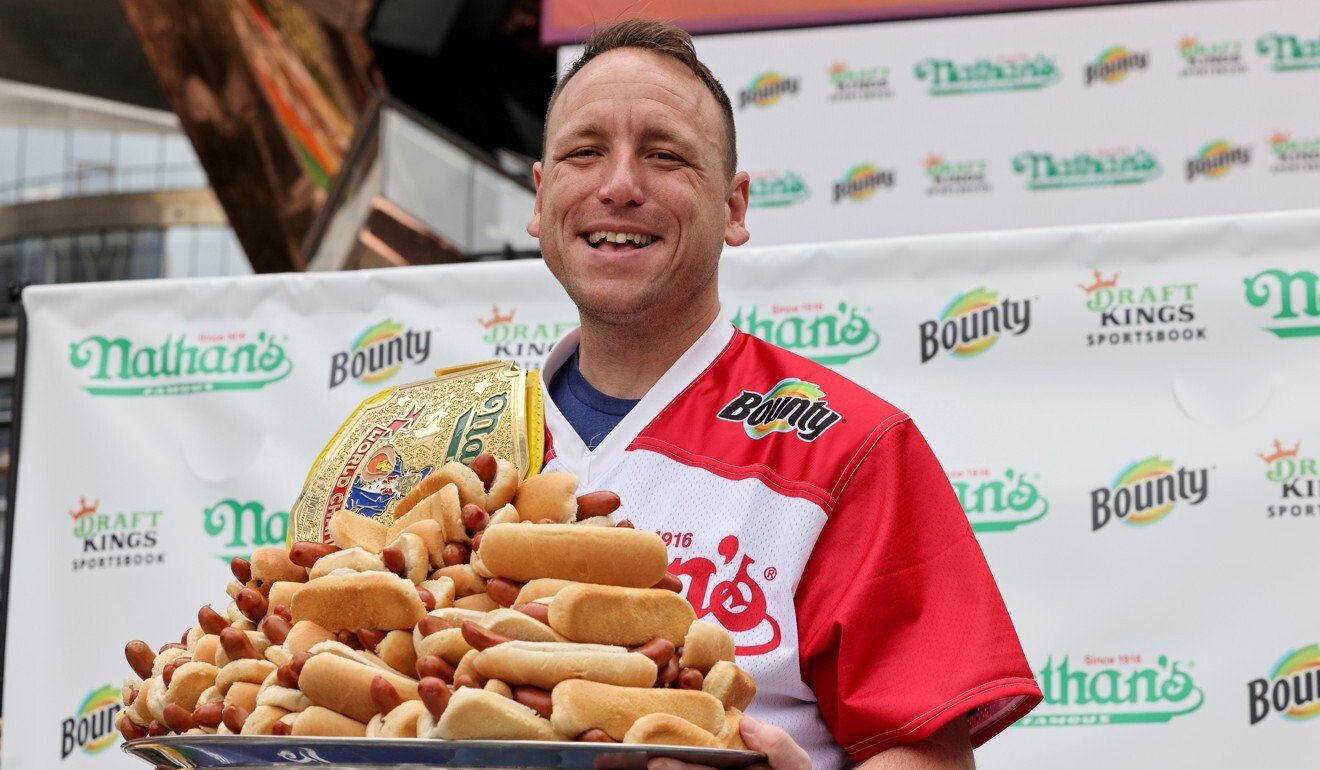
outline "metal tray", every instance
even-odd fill
[[[226,768],[233,770],[248,768],[333,766],[344,770],[436,767],[459,768],[547,768],[621,770],[644,770],[650,758],[664,757],[717,768],[743,768],[766,759],[757,752],[720,749],[575,742],[497,741],[452,741],[417,739],[336,738],[268,736],[175,735],[129,741],[123,745],[123,751],[159,768]]]

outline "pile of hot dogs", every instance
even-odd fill
[[[205,605],[180,641],[154,650],[141,640],[128,643],[125,653],[136,675],[126,679],[117,726],[127,739],[173,733],[511,740],[576,740],[744,749],[737,723],[756,690],[751,676],[734,662],[734,641],[723,627],[697,620],[677,578],[667,573],[668,555],[659,536],[614,519],[621,502],[612,491],[576,496],[577,478],[566,473],[544,473],[520,482],[515,466],[484,454],[467,465],[451,462],[429,476],[399,502],[390,526],[343,510],[329,520],[330,543],[297,542],[290,549],[266,548],[232,562],[231,602],[223,613]]]

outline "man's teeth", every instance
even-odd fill
[[[630,233],[606,231],[599,231],[589,234],[588,239],[590,244],[595,245],[603,240],[615,243],[625,243],[631,241],[636,243],[640,246],[648,245],[653,240],[653,236],[639,233]]]

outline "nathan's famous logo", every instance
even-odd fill
[[[1296,35],[1271,33],[1258,38],[1255,44],[1257,53],[1266,58],[1269,62],[1271,69],[1276,72],[1288,72],[1320,69],[1320,36],[1313,38],[1303,38]]]
[[[993,473],[988,469],[979,469],[949,472],[950,482],[975,532],[990,532],[1009,531],[1041,519],[1049,510],[1049,503],[1030,478],[1039,478],[1034,474],[1029,478],[1027,474],[1012,468]]]
[[[1268,269],[1244,279],[1246,299],[1251,306],[1256,308],[1267,307],[1276,311],[1271,317],[1275,321],[1285,322],[1265,329],[1281,339],[1320,336],[1320,279],[1315,272],[1303,270],[1290,272],[1279,269]]]
[[[1137,654],[1087,656],[1076,658],[1065,655],[1056,662],[1051,655],[1035,674],[1044,696],[1042,703],[1030,714],[1018,721],[1016,727],[1067,727],[1151,723],[1165,723],[1198,710],[1204,703],[1204,693],[1189,673],[1192,663],[1160,655],[1153,659]]]
[[[185,334],[166,336],[164,342],[143,344],[125,337],[89,336],[70,345],[69,365],[89,373],[89,382],[82,387],[93,396],[144,396],[179,395],[229,390],[254,390],[284,380],[294,368],[277,336],[262,330],[253,337],[244,332],[197,335],[195,343]]]
[[[854,166],[847,170],[839,181],[835,182],[833,187],[832,202],[839,203],[844,197],[856,202],[870,199],[879,188],[893,188],[895,181],[895,172],[891,170],[883,170],[869,163],[862,163]]]
[[[157,510],[120,511],[100,511],[100,498],[89,503],[86,497],[80,497],[78,507],[67,511],[73,522],[72,534],[81,544],[78,557],[72,561],[72,571],[163,564],[164,554],[158,548],[160,520],[164,512]]]
[[[937,96],[1040,89],[1058,82],[1062,76],[1054,61],[1043,54],[1032,56],[1022,55],[1002,56],[995,59],[983,58],[971,62],[961,63],[946,59],[928,58],[917,63],[913,70],[918,81],[929,81],[929,94]]]
[[[1223,178],[1234,166],[1246,166],[1250,164],[1252,151],[1249,146],[1234,145],[1224,140],[1216,140],[1205,144],[1196,155],[1186,161],[1186,179],[1189,183],[1199,176],[1214,179]]]
[[[875,352],[880,343],[880,336],[872,327],[867,315],[870,311],[843,301],[829,309],[822,303],[809,303],[786,305],[773,305],[768,308],[739,307],[731,322],[742,331],[826,365],[839,365]]]
[[[1014,157],[1011,164],[1014,173],[1025,177],[1027,190],[1047,190],[1134,185],[1149,182],[1161,176],[1162,168],[1157,157],[1144,148],[1099,149],[1094,152],[1079,151],[1070,156],[1058,156],[1046,152],[1024,151]]]
[[[431,331],[417,332],[406,328],[400,323],[387,319],[365,329],[353,342],[348,350],[332,354],[329,387],[334,388],[344,383],[350,376],[360,384],[372,386],[382,384],[396,374],[405,363],[422,364],[430,355]]]
[[[74,715],[62,721],[61,760],[68,758],[75,750],[81,749],[83,753],[91,755],[100,753],[115,744],[120,736],[114,725],[115,717],[122,709],[122,695],[120,689],[108,684],[89,692]]]
[[[1320,715],[1320,645],[1311,644],[1300,649],[1291,649],[1276,662],[1269,677],[1256,678],[1248,683],[1250,725],[1256,725],[1273,712],[1288,720],[1298,722],[1310,720]]]
[[[790,206],[807,200],[810,196],[810,189],[802,177],[792,171],[779,172],[758,172],[751,174],[749,185],[749,205],[754,208]]]
[[[779,575],[775,566],[752,569],[756,562],[749,554],[739,554],[740,542],[736,535],[727,535],[718,543],[717,552],[721,560],[720,566],[707,557],[673,558],[668,569],[669,573],[689,580],[686,590],[686,596],[699,618],[710,616],[728,631],[736,635],[736,654],[742,656],[762,655],[776,650],[782,642],[781,624],[769,613],[765,591],[757,579],[772,583]],[[671,549],[680,551],[694,546],[693,534],[684,532],[660,532],[661,537]],[[713,580],[726,572],[736,559],[737,565],[733,576],[712,584]]]
[[[931,185],[926,190],[927,195],[940,195],[989,192],[991,188],[988,182],[986,173],[987,163],[983,160],[971,160],[953,161],[936,154],[931,154],[923,161],[923,167]]]
[[[252,552],[257,548],[284,546],[288,530],[288,511],[272,510],[260,502],[251,500],[243,501],[233,498],[225,498],[202,510],[204,532],[212,538],[221,540],[223,551],[216,556],[227,565],[235,556],[250,560]]]
[[[1114,46],[1101,52],[1096,61],[1086,66],[1084,72],[1084,84],[1089,87],[1098,80],[1108,84],[1115,84],[1125,80],[1132,71],[1147,70],[1149,58],[1148,52],[1134,52],[1123,46]]]
[[[492,307],[492,316],[486,319],[476,318],[477,323],[483,330],[482,341],[491,347],[493,359],[512,360],[520,367],[528,370],[541,369],[545,357],[560,339],[579,325],[574,321],[536,322],[519,322],[515,320],[517,309],[510,309],[503,313],[497,305]]]
[[[1189,283],[1161,284],[1136,287],[1118,287],[1119,272],[1107,277],[1097,268],[1090,284],[1079,283],[1078,287],[1086,294],[1085,308],[1097,314],[1100,331],[1086,334],[1087,347],[1175,342],[1206,339],[1206,327],[1191,327],[1196,318],[1194,300],[1197,284]]]
[[[1117,518],[1130,526],[1148,526],[1161,520],[1171,513],[1177,504],[1197,505],[1204,501],[1208,493],[1208,468],[1191,469],[1177,466],[1174,461],[1154,456],[1132,462],[1119,472],[1110,486],[1091,490],[1091,507],[1093,531],[1097,531]]]
[[[1234,41],[1203,42],[1196,37],[1185,36],[1177,43],[1178,53],[1184,63],[1180,75],[1185,77],[1208,76],[1243,73],[1247,70],[1242,60],[1241,42]]]
[[[1290,134],[1281,131],[1277,131],[1268,138],[1268,144],[1276,162],[1270,171],[1277,173],[1320,171],[1320,137],[1304,139],[1293,139]]]
[[[1320,514],[1320,474],[1316,457],[1299,457],[1301,442],[1296,442],[1289,448],[1276,438],[1273,443],[1273,452],[1256,454],[1266,465],[1265,477],[1269,481],[1279,485],[1281,503],[1268,505],[1266,518],[1286,518],[1315,517]]]
[[[828,68],[827,72],[832,90],[828,98],[832,101],[839,100],[890,98],[894,95],[890,85],[890,72],[888,67],[876,67],[857,69],[849,69],[845,63],[836,61]]]
[[[775,71],[767,71],[755,76],[746,88],[739,93],[739,109],[743,109],[750,105],[763,108],[770,107],[778,103],[784,95],[796,95],[800,86],[800,78],[794,77],[786,77]]]
[[[957,296],[949,303],[937,319],[925,321],[920,326],[921,363],[927,363],[942,351],[956,358],[971,358],[987,351],[1005,334],[1020,336],[1031,327],[1031,300],[1000,299],[999,292],[978,288]]]
[[[776,432],[796,433],[798,438],[808,442],[813,441],[840,420],[841,415],[829,407],[824,392],[815,384],[790,377],[780,382],[763,395],[754,391],[744,391],[725,406],[717,415],[722,420],[743,423],[748,436],[757,440]]]

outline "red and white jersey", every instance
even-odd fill
[[[593,452],[589,450],[546,393],[547,469],[572,472],[580,478],[580,493],[614,489],[624,501],[619,516],[660,534],[670,548],[671,566],[701,619],[718,622],[735,635],[739,663],[756,678],[759,692],[748,712],[783,727],[809,752],[816,768],[838,768],[898,744],[920,741],[957,715],[968,714],[975,747],[1030,711],[1041,699],[1000,594],[958,501],[930,448],[905,414],[833,371],[736,330],[720,319],[683,355]],[[578,345],[578,331],[561,341],[547,358],[543,380],[547,383]]]

